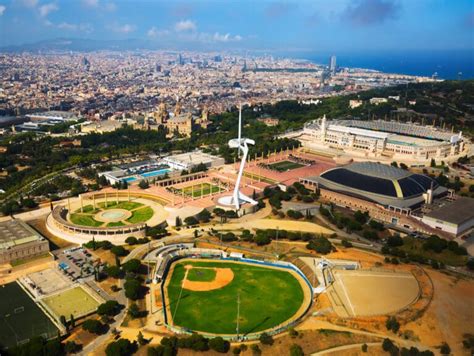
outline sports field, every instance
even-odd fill
[[[329,297],[337,314],[344,317],[353,316],[361,316],[384,315],[399,311],[417,300],[420,289],[417,280],[411,273],[386,271],[356,270],[338,270],[333,272],[335,282],[329,290]]]
[[[0,345],[4,347],[12,347],[35,336],[43,335],[47,338],[53,337],[57,335],[57,328],[21,287],[16,282],[0,286]]]
[[[217,193],[221,191],[221,189],[219,186],[208,183],[204,183],[200,184],[197,184],[178,189],[178,191],[183,192],[184,189],[184,194],[188,196],[198,197],[205,196],[210,194]]]
[[[303,310],[307,300],[309,289],[305,292],[306,285],[291,273],[281,269],[259,266],[251,264],[220,261],[207,261],[183,260],[173,265],[169,275],[165,289],[167,293],[167,307],[168,315],[175,325],[206,333],[225,334],[236,334],[237,312],[239,308],[239,334],[245,334],[265,330],[279,325],[290,319]],[[240,299],[240,305],[238,309],[238,299]]]
[[[41,300],[55,315],[58,320],[62,314],[68,318],[69,318],[71,314],[75,317],[86,315],[95,311],[100,303],[81,287],[76,287],[45,298]]]
[[[270,167],[280,172],[284,172],[295,169],[299,168],[304,167],[304,165],[299,163],[297,163],[290,161],[286,160],[284,161],[280,161],[275,163],[269,164],[267,165]]]

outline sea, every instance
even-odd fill
[[[438,78],[455,80],[458,79],[474,79],[474,49],[469,50],[437,50],[429,51],[425,50],[413,51],[377,51],[352,52],[316,53],[303,52],[298,54],[292,53],[286,55],[296,58],[301,58],[306,59],[318,64],[328,64],[330,55],[335,55],[337,59],[337,65],[343,67],[362,68],[378,70],[383,72],[423,76],[432,76],[436,73]]]

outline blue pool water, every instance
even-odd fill
[[[122,179],[128,183],[132,182],[138,179],[135,177],[129,177]]]
[[[163,175],[171,171],[169,170],[171,169],[161,169],[159,170],[152,171],[150,172],[142,173],[141,176],[145,178],[153,177]]]

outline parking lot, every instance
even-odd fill
[[[94,271],[93,264],[94,259],[90,253],[85,249],[81,247],[73,247],[75,248],[70,248],[56,254],[59,269],[63,274],[67,276],[73,281],[82,278],[86,278],[93,275]]]

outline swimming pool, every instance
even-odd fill
[[[171,171],[169,170],[171,169],[162,169],[153,171],[149,172],[143,173],[140,175],[144,178],[146,178],[153,177],[163,175]]]
[[[122,179],[124,180],[122,181],[126,181],[128,183],[138,180],[137,179],[136,177],[127,177]]]

